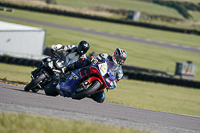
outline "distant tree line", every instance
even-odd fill
[[[189,2],[185,2],[171,1],[155,0],[153,0],[153,4],[154,3],[170,7],[175,9],[187,19],[192,18],[192,17],[188,12],[188,10],[197,11],[199,11],[200,13],[200,3],[196,4]]]

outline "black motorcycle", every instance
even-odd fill
[[[31,72],[32,76],[31,77],[32,79],[30,83],[26,86],[25,86],[24,90],[27,91],[33,90],[31,91],[33,92],[38,92],[39,90],[43,90],[45,85],[46,85],[52,80],[57,77],[61,74],[63,73],[63,69],[64,61],[62,61],[60,55],[53,51],[52,52],[52,57],[47,57],[43,59],[42,60],[39,66],[35,70]]]

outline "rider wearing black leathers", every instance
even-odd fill
[[[63,59],[64,63],[64,66],[68,66],[69,64],[73,64],[75,62],[79,60],[79,58],[86,58],[86,57],[85,53],[89,50],[90,46],[90,45],[87,41],[83,40],[79,42],[78,46],[72,45],[70,45],[64,46],[60,44],[54,45],[52,45],[51,50],[54,51],[58,52],[62,52],[63,56],[64,55]]]

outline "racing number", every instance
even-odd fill
[[[106,69],[106,65],[102,65],[101,68],[102,72],[105,73],[106,73],[107,67]]]

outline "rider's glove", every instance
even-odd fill
[[[117,85],[115,79],[113,82],[113,85],[110,87],[105,88],[108,90],[106,91],[111,90],[113,89],[116,88]]]
[[[64,67],[64,72],[66,73],[75,69],[75,63],[71,64],[66,67]]]
[[[93,56],[91,56],[90,59],[91,63],[96,64],[101,63],[102,62],[100,57],[98,55],[96,58]]]
[[[67,73],[69,71],[67,67],[64,68],[64,73]]]
[[[94,58],[92,58],[91,61],[91,63],[96,64],[98,63],[98,60]]]

